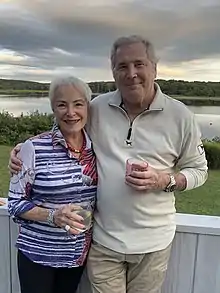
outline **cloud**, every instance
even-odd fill
[[[220,70],[220,61],[216,59],[202,59],[198,60],[199,59],[187,62],[182,62],[178,64],[159,65],[159,73],[158,78],[171,79],[175,78],[175,79],[192,81],[197,80],[214,81],[219,82]],[[202,80],[201,78],[202,75]]]
[[[49,79],[54,72],[73,70],[75,72],[79,72],[88,80],[104,79],[111,78],[109,63],[109,54],[112,43],[118,36],[127,35],[135,33],[147,36],[154,42],[160,59],[161,76],[178,76],[182,74],[187,78],[189,73],[194,75],[196,70],[187,70],[187,63],[191,66],[195,60],[204,60],[202,70],[206,67],[210,59],[215,63],[219,58],[220,38],[220,5],[218,0],[192,0],[189,5],[186,1],[174,0],[161,1],[129,0],[115,0],[111,1],[103,0],[86,1],[78,0],[71,1],[65,0],[42,1],[13,0],[0,2],[0,70],[7,64],[23,72],[33,79],[40,79],[36,70],[47,70]],[[202,73],[197,72],[197,78],[202,79]],[[173,73],[171,72],[169,68],[173,68]]]

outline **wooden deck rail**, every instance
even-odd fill
[[[166,279],[164,283],[162,293],[220,293],[220,217],[183,214],[176,214],[177,228]],[[6,205],[0,208],[0,231],[1,235],[0,242],[0,293],[19,293],[19,287],[16,264],[16,250],[14,246],[17,235],[17,227],[10,219],[8,215]],[[91,293],[89,283],[85,273],[80,285],[78,293]]]

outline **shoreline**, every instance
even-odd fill
[[[220,97],[213,97],[197,96],[189,97],[191,96],[170,95],[171,97],[180,101],[189,106],[220,106]],[[46,90],[0,90],[0,95],[1,95],[5,96],[3,97],[0,96],[0,99],[9,97],[12,98],[27,97],[27,96],[31,98],[44,98],[48,97],[48,91]],[[94,98],[99,94],[95,93],[91,95],[93,99]]]

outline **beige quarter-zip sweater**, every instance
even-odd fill
[[[91,104],[91,121],[88,128],[97,158],[98,174],[99,178],[97,200],[97,210],[95,214],[94,233],[94,240],[106,247],[115,251],[128,254],[145,253],[156,251],[166,248],[171,242],[175,233],[175,201],[174,194],[161,191],[156,192],[136,191],[125,184],[125,170],[126,160],[131,157],[140,157],[145,160],[154,168],[174,173],[175,166],[179,168],[187,180],[187,190],[200,186],[207,180],[207,163],[201,140],[201,136],[193,114],[189,111],[185,105],[163,94],[156,83],[157,92],[150,108],[135,118],[132,124],[124,110],[120,107],[121,99],[119,90],[105,94],[94,99]]]

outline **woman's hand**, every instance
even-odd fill
[[[69,204],[57,209],[54,214],[54,224],[66,230],[65,227],[70,227],[67,232],[71,234],[75,234],[76,235],[80,233],[81,232],[76,229],[84,229],[85,227],[82,223],[84,219],[80,216],[75,213],[75,211],[81,209],[81,207],[73,204]]]

